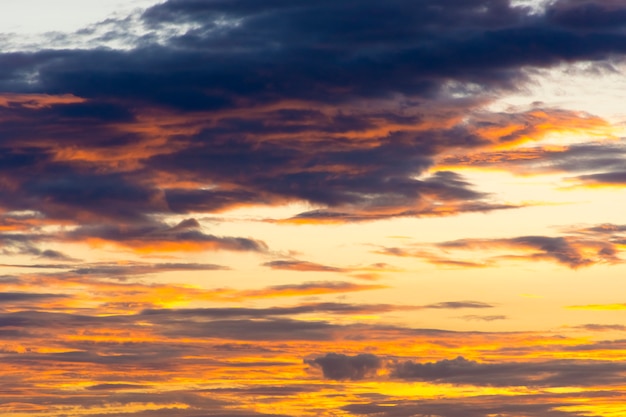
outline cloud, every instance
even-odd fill
[[[333,266],[295,259],[278,259],[278,260],[266,262],[262,265],[275,270],[282,270],[298,272],[320,272],[343,273],[349,273],[351,277],[372,281],[379,279],[379,273],[384,272],[390,272],[397,271],[397,269],[384,263],[379,263],[367,265],[359,265],[344,267]]]
[[[271,286],[264,289],[256,290],[245,290],[240,292],[241,296],[249,298],[281,297],[282,296],[295,296],[316,295],[363,291],[388,288],[384,285],[372,284],[358,284],[340,281],[314,281],[300,284],[290,284]]]
[[[261,284],[251,289],[242,281],[223,288],[162,283],[166,272],[215,271],[220,284],[242,276],[208,260],[194,261],[204,251],[232,251],[227,256],[272,255],[256,228],[239,236],[223,232],[231,226],[205,230],[197,219],[249,207],[306,206],[287,218],[266,218],[267,224],[352,223],[410,217],[446,216],[522,208],[526,204],[504,201],[485,184],[462,174],[465,167],[499,166],[514,172],[566,172],[577,185],[623,185],[623,141],[554,147],[539,143],[553,134],[610,134],[610,123],[595,116],[538,105],[527,111],[491,111],[490,103],[527,87],[536,71],[579,62],[593,69],[622,60],[626,51],[623,4],[617,1],[550,1],[538,13],[509,0],[464,1],[460,0],[316,0],[166,0],[143,11],[102,21],[74,33],[49,34],[45,44],[22,46],[29,40],[5,39],[0,56],[0,254],[7,257],[34,257],[32,265],[20,259],[2,263],[22,273],[1,277],[0,347],[4,371],[0,376],[3,413],[147,417],[323,415],[331,412],[388,417],[430,415],[445,417],[527,416],[532,417],[576,417],[591,413],[570,408],[611,388],[618,404],[625,369],[618,361],[554,360],[511,362],[511,354],[580,357],[586,351],[623,350],[624,341],[583,342],[528,332],[488,333],[417,329],[381,323],[360,324],[357,316],[415,310],[443,312],[496,307],[480,301],[445,301],[413,306],[323,302],[325,298],[387,288],[381,285],[336,281]],[[602,225],[551,236],[529,235],[490,239],[465,239],[435,244],[382,249],[387,255],[412,256],[447,267],[488,267],[507,260],[548,261],[574,269],[602,263],[618,263],[625,238],[623,225]],[[392,386],[414,382],[471,386],[461,397],[447,398],[443,386],[438,399],[407,399]],[[351,273],[366,269],[272,257],[264,266],[274,270]],[[589,388],[583,397],[560,397],[546,391],[532,396],[533,388],[573,387]],[[277,298],[319,296],[321,301],[274,307]],[[444,360],[460,353],[472,358],[488,349],[490,356],[483,362],[461,358]],[[507,395],[479,395],[484,386],[506,388]],[[308,365],[332,381],[317,381],[303,373]],[[499,315],[465,315],[466,320],[497,320]],[[376,353],[352,354],[373,346]],[[312,380],[303,385],[297,375]]]
[[[576,411],[568,411],[565,407],[579,405],[575,398],[564,398],[554,395],[538,396],[528,395],[518,399],[507,396],[477,396],[473,398],[456,399],[422,400],[418,401],[410,400],[385,400],[368,403],[352,404],[342,407],[348,412],[358,415],[372,415],[383,417],[413,416],[418,417],[438,416],[445,417],[487,417],[496,415],[522,415],[530,417],[584,417],[587,413]]]
[[[348,356],[343,354],[329,353],[324,356],[305,361],[306,363],[321,369],[325,378],[336,380],[359,380],[369,376],[375,375],[377,370],[381,368],[383,364],[380,358],[371,354],[361,354],[353,356]]]
[[[622,28],[626,17],[626,9],[618,2],[614,1],[596,2],[591,1],[571,2],[560,0],[553,3],[547,13],[547,17],[550,21],[555,23],[564,27],[580,29],[588,29],[607,30]]]
[[[626,371],[625,367],[618,363],[610,361],[570,360],[557,360],[522,362],[499,362],[483,363],[466,359],[460,356],[452,360],[444,359],[434,362],[421,363],[410,360],[402,360],[369,354],[349,355],[330,353],[313,359],[307,359],[305,362],[322,370],[324,378],[336,380],[357,380],[377,377],[377,371],[388,370],[389,377],[409,381],[422,381],[439,384],[448,384],[503,387],[512,386],[543,387],[577,387],[619,385]]]
[[[622,325],[614,324],[616,325],[602,324],[584,324],[586,325],[577,326],[578,328],[591,331],[624,331],[626,330],[626,326]]]
[[[401,379],[429,381],[440,383],[465,384],[500,386],[534,386],[539,387],[562,386],[586,386],[619,384],[626,370],[623,366],[614,362],[606,361],[573,361],[557,360],[542,362],[481,363],[466,359],[462,357],[458,357],[452,360],[445,359],[437,362],[417,363],[412,361],[398,362],[392,374]]]
[[[194,219],[187,219],[173,226],[156,223],[149,223],[138,226],[124,227],[111,225],[85,226],[67,233],[65,239],[69,241],[84,241],[110,243],[124,247],[142,253],[180,251],[224,250],[239,251],[262,252],[267,251],[267,245],[263,242],[249,238],[231,237],[220,237],[202,232],[199,223]]]
[[[564,188],[609,186],[620,187],[626,183],[626,148],[624,139],[615,137],[609,128],[604,131],[605,139],[570,145],[544,145],[495,151],[489,150],[443,157],[439,163],[448,169],[457,169],[461,167],[468,167],[496,169],[523,175],[560,174],[577,174],[567,176],[562,179]],[[591,135],[601,134],[593,130],[602,130],[602,121],[597,121],[597,127],[588,126]],[[583,127],[581,133],[585,133]],[[573,120],[573,124],[578,123]]]
[[[150,387],[145,385],[121,383],[107,383],[103,384],[98,384],[90,386],[86,389],[93,391],[107,391],[126,390],[145,389]]]
[[[223,317],[256,317],[265,318],[273,316],[292,316],[302,314],[308,314],[321,313],[347,315],[356,314],[371,314],[394,311],[403,310],[419,309],[419,306],[409,306],[382,304],[356,304],[325,302],[323,303],[308,303],[287,307],[251,308],[236,307],[214,308],[178,309],[148,309],[141,312],[141,315],[152,316],[161,316],[173,318],[208,317],[218,318]]]
[[[431,246],[439,252],[428,250],[426,245],[416,245],[404,248],[394,247],[382,247],[377,253],[393,256],[422,258],[431,264],[471,268],[492,266],[504,260],[548,260],[575,269],[603,263],[613,264],[623,262],[619,256],[620,250],[621,232],[619,228],[611,231],[609,226],[605,225],[600,230],[573,228],[566,230],[567,234],[563,236],[545,236],[533,235],[508,238],[473,238],[436,243]],[[451,252],[458,254],[467,251],[491,251],[495,254],[478,261],[474,258],[466,261],[461,255],[454,257]]]
[[[602,173],[581,175],[574,178],[584,184],[589,185],[622,185],[626,184],[626,171],[616,171],[612,172],[608,172]]]
[[[293,260],[277,260],[264,263],[263,265],[273,269],[280,270],[298,271],[313,272],[344,272],[345,269],[323,265],[305,261]]]
[[[456,302],[444,302],[426,305],[422,308],[431,309],[455,309],[476,308],[480,309],[487,308],[493,308],[494,306],[483,302],[471,301],[458,301]]]
[[[508,319],[508,317],[504,315],[464,315],[457,318],[463,319],[469,321],[483,321],[488,322],[500,320],[504,320]]]
[[[227,270],[229,269],[223,266],[212,264],[188,263],[153,263],[126,262],[122,263],[87,263],[74,268],[69,271],[72,275],[119,279],[123,279],[128,276],[154,274],[161,272],[180,271],[204,271]]]
[[[44,293],[38,293],[16,292],[0,292],[0,303],[14,303],[28,301],[34,302],[39,301],[50,299],[60,299],[70,297],[66,294]]]
[[[340,331],[341,327],[322,321],[313,321],[297,320],[286,318],[248,319],[237,319],[233,318],[209,321],[176,322],[158,321],[161,327],[159,332],[169,338],[177,338],[181,337],[192,338],[218,338],[226,340],[249,341],[272,341],[276,342],[303,341],[326,341],[331,340],[336,336],[335,332]]]
[[[440,161],[442,165],[452,167],[487,167],[491,169],[500,169],[528,175],[544,173],[565,172],[577,173],[588,171],[595,171],[618,170],[623,168],[626,151],[624,140],[619,138],[601,140],[569,145],[543,145],[495,151],[490,150],[477,153],[471,153],[463,155],[447,156]],[[585,125],[585,119],[576,121],[576,115],[572,115],[570,121],[563,120],[564,124],[580,125],[579,129],[584,133],[586,129],[592,130],[601,130],[607,127],[605,122],[599,119]],[[605,133],[606,137],[611,135],[610,129]]]
[[[47,249],[40,252],[39,255],[40,258],[63,261],[75,261],[75,259],[58,251],[49,249]]]
[[[131,46],[124,50],[89,47],[0,53],[3,98],[2,177],[13,186],[4,193],[0,205],[11,210],[41,209],[47,218],[96,225],[104,221],[137,224],[155,215],[209,213],[252,205],[275,205],[296,201],[309,203],[315,208],[282,222],[352,222],[411,216],[437,216],[515,208],[521,205],[501,202],[486,190],[478,190],[456,172],[432,169],[440,155],[453,149],[464,151],[537,139],[548,132],[568,126],[578,131],[603,125],[597,118],[556,109],[537,109],[521,113],[489,113],[483,109],[496,92],[519,88],[527,80],[527,67],[546,68],[567,61],[597,61],[626,52],[623,32],[613,25],[576,25],[578,9],[556,2],[541,15],[501,0],[478,4],[447,3],[443,6],[431,0],[412,5],[398,1],[381,3],[367,0],[356,11],[351,3],[323,1],[310,4],[277,1],[259,8],[244,0],[231,5],[224,2],[167,1],[126,19],[111,19],[72,35],[105,43],[105,36]],[[593,4],[594,21],[619,15],[622,7]],[[453,21],[460,32],[448,30]]]

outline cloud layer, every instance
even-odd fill
[[[546,1],[533,8],[518,0],[461,0],[167,0],[148,8],[97,22],[74,33],[49,33],[41,41],[0,34],[0,412],[10,416],[236,417],[343,416],[414,417],[600,417],[623,414],[626,346],[619,314],[625,307],[618,294],[626,227],[609,215],[621,203],[619,191],[601,214],[590,210],[554,232],[555,216],[511,233],[529,207],[552,204],[553,193],[529,199],[490,176],[496,171],[512,178],[535,178],[552,191],[576,190],[595,203],[599,187],[623,188],[626,179],[623,126],[602,116],[541,102],[504,107],[509,94],[523,94],[555,68],[583,67],[591,82],[622,71],[626,49],[626,7],[617,0]],[[548,299],[520,300],[518,292],[544,291],[526,286],[535,270],[546,274]],[[518,286],[491,288],[492,274],[514,270],[519,274]],[[493,219],[503,227],[493,235],[472,232]],[[569,281],[542,268],[553,263],[565,275],[575,270],[579,279]]]

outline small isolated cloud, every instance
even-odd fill
[[[263,265],[270,268],[278,270],[300,271],[309,272],[342,272],[346,271],[345,269],[329,266],[319,264],[305,261],[295,260],[277,260],[264,263]]]
[[[583,325],[575,327],[577,328],[590,331],[604,332],[605,331],[626,331],[626,326],[619,324],[597,324],[592,323]]]
[[[430,309],[468,309],[466,308],[475,309],[492,308],[495,306],[483,302],[473,301],[455,301],[451,302],[442,302],[423,306],[423,308]]]
[[[362,354],[351,356],[334,353],[329,353],[325,355],[311,360],[304,361],[307,363],[322,370],[324,378],[336,380],[358,380],[373,376],[383,365],[383,361],[375,355],[371,354]]]
[[[468,321],[482,321],[489,322],[508,319],[508,317],[504,315],[465,315],[463,316],[459,316],[458,318]]]

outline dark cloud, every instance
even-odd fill
[[[338,332],[342,328],[326,322],[297,320],[283,318],[276,318],[272,319],[228,319],[209,321],[170,322],[168,326],[166,321],[158,321],[161,326],[160,332],[169,337],[218,338],[232,340],[263,341],[297,341],[301,340],[318,341],[332,340],[335,336],[334,332]]]
[[[626,372],[626,368],[620,363],[605,361],[576,361],[558,360],[542,362],[480,363],[461,357],[451,360],[442,360],[437,362],[417,363],[412,361],[400,362],[396,364],[393,372],[394,376],[402,379],[428,381],[442,383],[501,386],[525,386],[550,387],[611,385],[621,383]]]
[[[458,301],[456,302],[442,302],[423,306],[423,308],[432,309],[455,309],[476,308],[480,309],[485,308],[492,308],[495,306],[483,302],[471,301]]]
[[[584,324],[586,325],[577,326],[577,327],[585,330],[596,331],[626,331],[626,326],[618,324],[608,325],[610,324]]]
[[[39,253],[39,257],[47,259],[62,261],[74,261],[75,259],[58,251],[49,249],[45,249],[47,250],[44,250]]]
[[[223,266],[212,264],[186,263],[155,263],[151,264],[145,263],[127,263],[121,264],[109,264],[105,263],[89,264],[85,264],[79,267],[70,270],[69,273],[81,276],[94,276],[108,278],[122,279],[128,276],[154,274],[161,272],[180,271],[203,271],[224,270],[229,269]]]
[[[482,363],[460,357],[450,360],[445,359],[435,362],[420,363],[409,360],[401,360],[368,354],[349,356],[342,354],[330,353],[324,356],[306,360],[305,362],[321,369],[325,378],[338,380],[350,379],[355,380],[376,377],[377,371],[385,369],[389,371],[390,377],[411,381],[424,381],[433,383],[483,386],[576,387],[619,385],[626,372],[626,368],[621,362],[578,360],[558,360],[527,362],[502,362]]]
[[[604,30],[609,31],[615,29],[623,28],[626,24],[626,8],[617,1],[606,1],[602,2],[592,1],[569,1],[559,0],[554,2],[548,10],[547,17],[550,21],[565,27],[585,30]]]
[[[335,303],[309,303],[287,307],[253,308],[232,307],[222,308],[178,309],[146,309],[136,315],[106,317],[113,322],[151,322],[159,333],[171,338],[179,337],[201,339],[206,337],[244,341],[286,341],[290,340],[329,341],[340,339],[361,340],[386,340],[390,337],[426,337],[434,344],[436,339],[441,337],[447,340],[443,344],[447,346],[460,335],[455,332],[432,329],[413,329],[386,325],[346,324],[302,318],[295,319],[290,316],[321,313],[340,314],[373,314],[406,309],[420,309],[412,306],[358,305]],[[89,317],[87,322],[98,319]],[[228,344],[227,349],[232,350],[232,346]],[[261,348],[255,345],[252,350]]]
[[[578,180],[585,184],[614,185],[621,185],[626,184],[626,171],[615,171],[613,172],[609,172],[594,174],[588,174],[575,177]]]
[[[446,165],[472,166],[519,170],[525,173],[558,171],[571,172],[579,172],[623,168],[626,154],[623,140],[610,140],[612,141],[591,142],[555,147],[536,146],[519,149],[496,151],[487,151],[473,154],[449,156],[441,160]]]
[[[187,319],[194,317],[212,317],[216,318],[233,317],[255,317],[264,318],[272,316],[289,316],[303,314],[325,313],[334,314],[370,314],[409,309],[418,309],[422,307],[390,305],[384,304],[360,304],[338,303],[326,302],[328,303],[310,303],[287,307],[253,308],[244,308],[240,307],[224,308],[180,309],[173,310],[167,309],[151,309],[145,310],[140,314],[148,316],[160,316],[171,318]]]
[[[305,261],[293,260],[277,260],[264,263],[263,265],[273,269],[282,270],[298,271],[321,272],[344,272],[345,269],[323,265]]]
[[[439,416],[444,417],[479,417],[502,416],[549,417],[580,417],[589,416],[588,412],[570,411],[562,409],[568,405],[573,406],[578,404],[575,398],[553,398],[547,395],[543,396],[533,396],[529,395],[519,399],[501,396],[479,396],[472,399],[452,399],[412,401],[408,400],[403,401],[391,400],[370,403],[354,404],[343,407],[347,411],[356,415],[374,415],[378,417],[402,417],[406,416],[421,417]]]
[[[555,147],[546,147],[538,146],[519,149],[496,151],[486,151],[445,157],[440,162],[446,166],[455,167],[465,166],[482,167],[511,171],[527,175],[542,173],[564,173],[577,175],[564,177],[564,186],[589,186],[606,185],[620,186],[626,183],[626,148],[624,138]]]
[[[350,1],[295,2],[284,0],[259,5],[251,1],[169,1],[154,6],[134,18],[148,32],[128,50],[76,48],[0,54],[0,90],[10,95],[4,108],[10,116],[1,120],[4,167],[12,167],[10,177],[20,183],[0,200],[5,209],[37,209],[52,218],[94,223],[103,219],[133,224],[155,214],[213,212],[246,205],[270,205],[302,200],[321,207],[295,217],[294,221],[366,221],[398,216],[440,215],[518,207],[498,202],[451,171],[424,176],[438,154],[451,148],[470,149],[496,142],[513,142],[533,131],[542,117],[535,115],[493,114],[491,119],[478,110],[496,90],[515,88],[524,81],[527,67],[549,67],[565,61],[600,61],[626,52],[624,35],[619,24],[623,7],[592,2],[574,6],[559,1],[549,5],[546,14],[531,14],[528,8],[514,7],[506,0],[493,0],[476,3],[424,1],[413,4],[398,0],[384,2],[365,0],[356,9]],[[479,133],[486,123],[507,125],[521,119],[531,122],[513,133],[494,138]],[[129,19],[102,21],[108,36],[128,42]],[[75,35],[92,36],[101,29],[94,26]]]
[[[125,227],[113,225],[87,226],[81,227],[66,234],[66,239],[70,241],[80,241],[87,238],[98,239],[118,244],[133,249],[148,251],[205,250],[214,250],[218,249],[225,250],[263,252],[267,250],[267,246],[264,242],[248,238],[234,237],[221,237],[204,233],[195,219],[187,219],[174,226],[153,222],[138,226]]]
[[[23,184],[23,192],[46,202],[46,213],[55,218],[72,218],[76,213],[70,214],[69,210],[78,208],[103,218],[139,220],[143,217],[140,213],[144,211],[149,211],[154,207],[155,201],[160,198],[160,193],[155,189],[150,189],[131,183],[122,176],[117,174],[105,175],[97,175],[81,174],[71,172],[65,175],[57,175],[53,177],[32,179]]]
[[[349,356],[342,354],[330,353],[320,357],[305,361],[310,365],[321,368],[325,378],[336,380],[359,380],[369,376],[375,375],[376,371],[382,367],[383,363],[381,359],[374,355],[370,354],[361,354],[353,356]]]
[[[348,282],[320,281],[238,290],[178,287],[154,283],[132,284],[105,280],[162,273],[219,270],[219,264],[170,261],[148,262],[154,253],[220,250],[270,254],[266,244],[255,237],[221,236],[203,229],[194,216],[253,206],[306,204],[307,210],[283,221],[295,223],[375,221],[397,217],[442,216],[523,207],[505,202],[446,165],[444,155],[459,152],[457,165],[488,165],[481,158],[465,161],[466,155],[500,158],[511,171],[520,166],[511,152],[494,151],[541,135],[546,126],[602,125],[595,117],[541,107],[527,112],[489,112],[485,106],[508,92],[522,90],[534,70],[579,62],[605,66],[625,55],[624,8],[618,1],[550,1],[544,14],[500,0],[383,0],[167,0],[133,16],[108,19],[72,34],[49,34],[50,46],[73,41],[83,46],[0,52],[0,249],[2,255],[34,256],[49,261],[31,265],[28,275],[0,277],[7,288],[1,295],[0,332],[3,342],[0,400],[10,413],[91,414],[136,417],[245,417],[278,416],[249,410],[272,409],[271,396],[292,395],[292,405],[323,387],[325,400],[307,413],[323,415],[332,395],[342,396],[338,408],[362,394],[361,400],[336,411],[360,415],[468,417],[504,416],[555,417],[583,416],[583,412],[563,410],[578,402],[569,399],[503,396],[412,401],[341,389],[341,382],[299,390],[287,387],[281,365],[302,373],[304,365],[284,358],[304,357],[328,379],[350,383],[390,371],[393,380],[490,386],[570,387],[619,386],[626,371],[621,363],[607,361],[477,362],[461,358],[424,363],[372,355],[310,354],[385,341],[429,344],[444,352],[472,348],[473,339],[505,336],[381,325],[347,324],[350,315],[393,312],[404,309],[450,310],[494,307],[479,301],[452,301],[416,306],[365,305],[321,302],[271,308],[266,302],[276,297],[340,295],[385,287]],[[571,231],[562,236],[534,236],[445,242],[425,250],[387,248],[390,255],[417,256],[442,266],[487,266],[501,259],[454,259],[427,251],[510,250],[509,259],[548,260],[573,268],[619,261],[625,230],[604,228]],[[625,170],[618,144],[573,145],[564,150],[536,149],[521,151],[549,169],[571,172],[577,184],[622,184]],[[86,244],[133,250],[144,262],[79,264],[55,244]],[[267,268],[321,272],[352,272],[356,269],[274,257]],[[559,347],[572,352],[624,348],[623,340]],[[42,286],[80,291],[87,299],[24,286]],[[190,302],[189,309],[156,309],[171,302]],[[226,380],[232,392],[199,391],[219,385]],[[123,43],[126,49],[105,48],[109,41]],[[213,302],[231,302],[226,308],[213,307]],[[64,304],[56,311],[45,307],[50,303]],[[188,217],[176,224],[172,215]],[[470,316],[495,321],[496,316]],[[22,260],[3,264],[15,268]],[[515,347],[528,353],[534,347]]]
[[[540,250],[540,257],[544,255],[572,268],[589,265],[595,261],[584,256],[580,247],[576,247],[577,242],[561,237],[529,236],[522,236],[508,241],[515,246],[527,247]],[[602,245],[596,252],[599,259],[612,260],[615,252],[611,245]]]
[[[13,292],[0,292],[0,303],[8,303],[28,301],[39,301],[47,300],[67,298],[69,296],[64,294],[44,293]]]
[[[208,392],[221,393],[229,393],[249,395],[266,396],[276,397],[283,396],[292,396],[305,393],[309,393],[318,391],[324,387],[317,384],[298,384],[296,385],[274,386],[254,386],[242,388],[223,388],[207,389]]]
[[[242,291],[242,295],[248,297],[280,296],[281,295],[310,295],[339,293],[361,291],[388,288],[384,285],[372,284],[359,284],[342,281],[314,281],[300,284],[288,284],[271,286],[264,289],[256,290],[250,290]]]
[[[396,217],[446,216],[464,213],[479,212],[487,212],[495,210],[499,210],[520,208],[522,206],[509,204],[499,204],[479,203],[463,203],[449,206],[443,205],[429,208],[422,210],[413,210],[399,211],[392,214],[348,212],[340,212],[328,210],[314,210],[301,213],[291,218],[281,221],[287,223],[346,223],[363,222],[390,219]]]
[[[150,386],[134,384],[120,383],[105,383],[103,384],[98,384],[87,387],[88,390],[95,391],[108,391],[136,389],[146,389]]]
[[[266,69],[262,74],[247,79],[236,74],[231,78],[215,70],[223,85],[239,92],[263,94],[270,97],[287,91],[305,98],[323,100],[322,94],[333,84],[339,84],[349,92],[345,97],[382,95],[394,92],[425,94],[431,92],[446,78],[496,85],[505,83],[512,75],[505,71],[526,65],[549,65],[563,59],[599,58],[610,52],[621,52],[620,32],[586,33],[576,25],[571,25],[569,30],[550,26],[550,20],[540,16],[530,17],[527,10],[510,7],[508,0],[475,3],[423,1],[416,5],[400,1],[380,2],[367,1],[360,4],[357,11],[350,2],[321,1],[314,4],[299,2],[277,1],[259,7],[248,1],[207,3],[174,1],[148,9],[143,18],[152,26],[186,22],[200,23],[203,27],[171,39],[171,45],[187,50],[223,51],[226,45],[238,51],[238,59]],[[297,90],[297,85],[309,85],[307,78],[315,81],[317,89]],[[229,81],[234,78],[248,80],[243,85],[233,86]],[[217,21],[234,23],[224,25],[216,33],[215,26]],[[290,67],[300,70],[278,78]],[[516,54],[510,54],[510,45],[515,45]],[[266,87],[269,80],[275,81],[270,89]],[[456,30],[448,30],[453,23]]]
[[[620,242],[624,239],[618,226],[610,225],[603,225],[596,228],[574,228],[567,230],[568,234],[561,236],[522,236],[510,238],[500,238],[462,239],[434,244],[433,247],[442,251],[438,253],[428,249],[426,245],[402,248],[394,247],[384,247],[376,253],[394,256],[420,258],[437,265],[448,265],[464,267],[484,267],[497,264],[498,261],[522,259],[531,260],[549,260],[566,266],[573,269],[604,263],[620,263]],[[450,255],[450,251],[485,251],[498,249],[511,251],[507,254],[489,257],[477,262],[474,258],[466,261],[461,257],[454,257]],[[528,254],[528,250],[534,251]]]
[[[500,320],[504,320],[508,319],[508,317],[504,315],[464,315],[457,318],[463,319],[469,321],[483,321],[488,322]]]
[[[102,396],[106,394],[107,400],[122,408],[114,415],[122,417],[149,417],[153,416],[164,417],[199,417],[209,415],[217,417],[289,417],[284,414],[267,414],[248,410],[238,407],[231,401],[212,398],[200,392],[177,390],[166,392],[157,392],[147,389],[143,391],[123,390],[104,391],[82,390],[66,390],[63,396],[59,390],[47,390],[48,397],[44,399],[35,397],[30,393],[24,393],[21,397],[23,403],[29,407],[45,407],[56,412],[64,413],[63,409],[70,407],[87,407],[94,411],[93,416],[104,417],[111,414],[108,410],[102,410]]]

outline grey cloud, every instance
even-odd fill
[[[478,309],[487,308],[492,308],[495,306],[483,302],[473,301],[456,301],[452,302],[442,302],[423,306],[423,308],[432,309],[453,309],[476,308],[480,308]]]
[[[321,272],[344,272],[345,269],[323,265],[310,262],[295,260],[277,260],[264,263],[263,265],[273,269],[282,270],[300,271]]]
[[[508,319],[508,317],[504,315],[464,315],[457,318],[463,319],[469,321],[483,321],[488,322]]]
[[[439,252],[426,249],[428,244],[409,246],[404,248],[396,247],[383,247],[378,253],[394,256],[420,258],[434,264],[454,265],[464,267],[485,267],[496,264],[500,261],[520,259],[533,260],[549,260],[574,269],[605,263],[613,264],[622,262],[619,245],[623,240],[619,226],[611,225],[602,225],[594,228],[571,228],[566,230],[567,234],[560,236],[546,236],[534,235],[505,238],[469,238],[431,244],[430,246],[439,250]],[[483,260],[478,262],[474,259],[466,261],[457,255],[453,256],[448,253],[452,250],[459,251],[487,251],[491,249],[501,249],[509,252],[502,255],[487,257]],[[535,252],[528,253],[528,248]]]
[[[227,267],[213,264],[189,263],[130,263],[118,264],[96,263],[82,265],[69,271],[70,274],[85,276],[92,276],[121,279],[127,276],[153,274],[161,272],[180,271],[204,271],[227,270]]]
[[[104,383],[102,384],[98,384],[87,387],[88,390],[95,391],[110,391],[123,390],[146,389],[151,387],[147,385],[134,384],[122,383]]]
[[[626,364],[607,361],[588,361],[560,360],[537,362],[481,363],[458,357],[452,360],[442,360],[437,362],[419,363],[409,361],[397,363],[393,372],[394,376],[402,379],[428,381],[442,383],[501,386],[520,386],[553,387],[610,385],[620,384],[626,374]]]
[[[333,325],[327,322],[296,320],[284,318],[274,318],[272,319],[221,319],[205,322],[200,321],[184,322],[168,322],[164,320],[159,320],[160,327],[159,332],[169,337],[180,337],[203,338],[209,337],[234,340],[261,341],[318,340],[316,341],[330,340],[335,337],[335,333],[341,330],[341,326]]]
[[[600,417],[583,412],[562,410],[565,406],[578,404],[572,399],[552,398],[547,395],[542,396],[526,396],[520,399],[502,396],[479,396],[472,399],[453,399],[413,401],[409,400],[400,401],[396,400],[390,400],[371,403],[346,405],[343,409],[355,415],[373,415],[377,417],[429,417],[433,416],[444,417],[480,417],[503,416],[548,417]]]
[[[415,306],[402,306],[387,304],[360,304],[338,303],[327,302],[325,303],[310,303],[287,307],[251,308],[236,307],[216,308],[182,309],[150,309],[142,311],[140,314],[148,317],[153,316],[160,316],[166,319],[169,318],[186,319],[194,317],[212,317],[216,318],[233,317],[254,317],[289,316],[301,314],[323,313],[334,314],[368,314],[407,309],[418,309],[421,307]]]
[[[109,20],[74,34],[104,40],[105,35],[127,42],[134,39],[129,51],[86,47],[0,54],[0,90],[15,93],[71,94],[81,100],[38,106],[15,99],[6,106],[11,122],[2,122],[2,165],[21,185],[1,196],[0,205],[12,210],[42,209],[47,218],[73,220],[78,212],[83,223],[116,222],[138,224],[156,214],[214,212],[244,205],[269,205],[301,200],[320,207],[292,220],[365,221],[401,216],[431,216],[517,207],[499,202],[451,171],[422,177],[434,164],[436,156],[447,149],[472,149],[490,143],[476,131],[482,122],[473,115],[496,91],[515,89],[526,81],[525,67],[551,67],[566,61],[601,61],[626,52],[624,35],[617,23],[624,8],[593,1],[588,8],[566,7],[562,1],[549,5],[546,14],[534,14],[505,0],[473,3],[429,0],[417,2],[363,0],[357,8],[349,1],[292,2],[214,1],[170,0],[128,19]],[[133,130],[141,115],[156,110],[179,117],[204,111],[206,122],[194,126],[193,133],[164,134],[168,149],[134,157],[128,149],[155,149],[150,137]],[[58,159],[56,143],[87,153],[128,156],[110,164],[95,160]],[[212,188],[164,186],[154,179],[165,174],[198,183],[212,184]],[[141,38],[129,32],[133,21],[149,31]],[[361,142],[353,140],[352,134],[381,132]],[[455,101],[448,92],[452,84],[465,97]],[[586,12],[596,24],[583,24],[576,16]],[[227,116],[218,112],[233,109],[257,109]],[[28,146],[35,137],[45,137],[53,142]],[[503,143],[517,139],[515,134],[495,139]],[[433,118],[435,127],[414,129]],[[516,115],[499,115],[499,124]],[[304,103],[304,109],[286,105],[295,102]],[[445,123],[462,118],[465,123]],[[240,241],[229,246],[246,246]]]
[[[626,331],[626,326],[619,324],[587,324],[583,325],[577,327],[585,330],[596,331]]]
[[[371,354],[362,354],[351,356],[334,353],[329,353],[324,356],[305,361],[307,363],[313,366],[321,368],[325,378],[336,380],[359,380],[374,375],[378,369],[382,368],[383,364],[382,360],[376,356]]]
[[[34,301],[50,299],[48,300],[66,298],[70,296],[65,294],[45,293],[16,292],[0,292],[0,303],[10,303],[15,302]]]
[[[147,223],[142,225],[127,227],[113,225],[85,226],[79,228],[66,234],[65,239],[72,241],[79,241],[86,238],[97,238],[113,242],[118,242],[132,247],[137,244],[146,245],[165,243],[188,243],[205,244],[216,249],[239,251],[263,252],[267,250],[267,246],[264,242],[248,238],[234,237],[222,237],[204,233],[198,226],[197,221],[190,222],[189,218],[174,226],[157,223]]]

